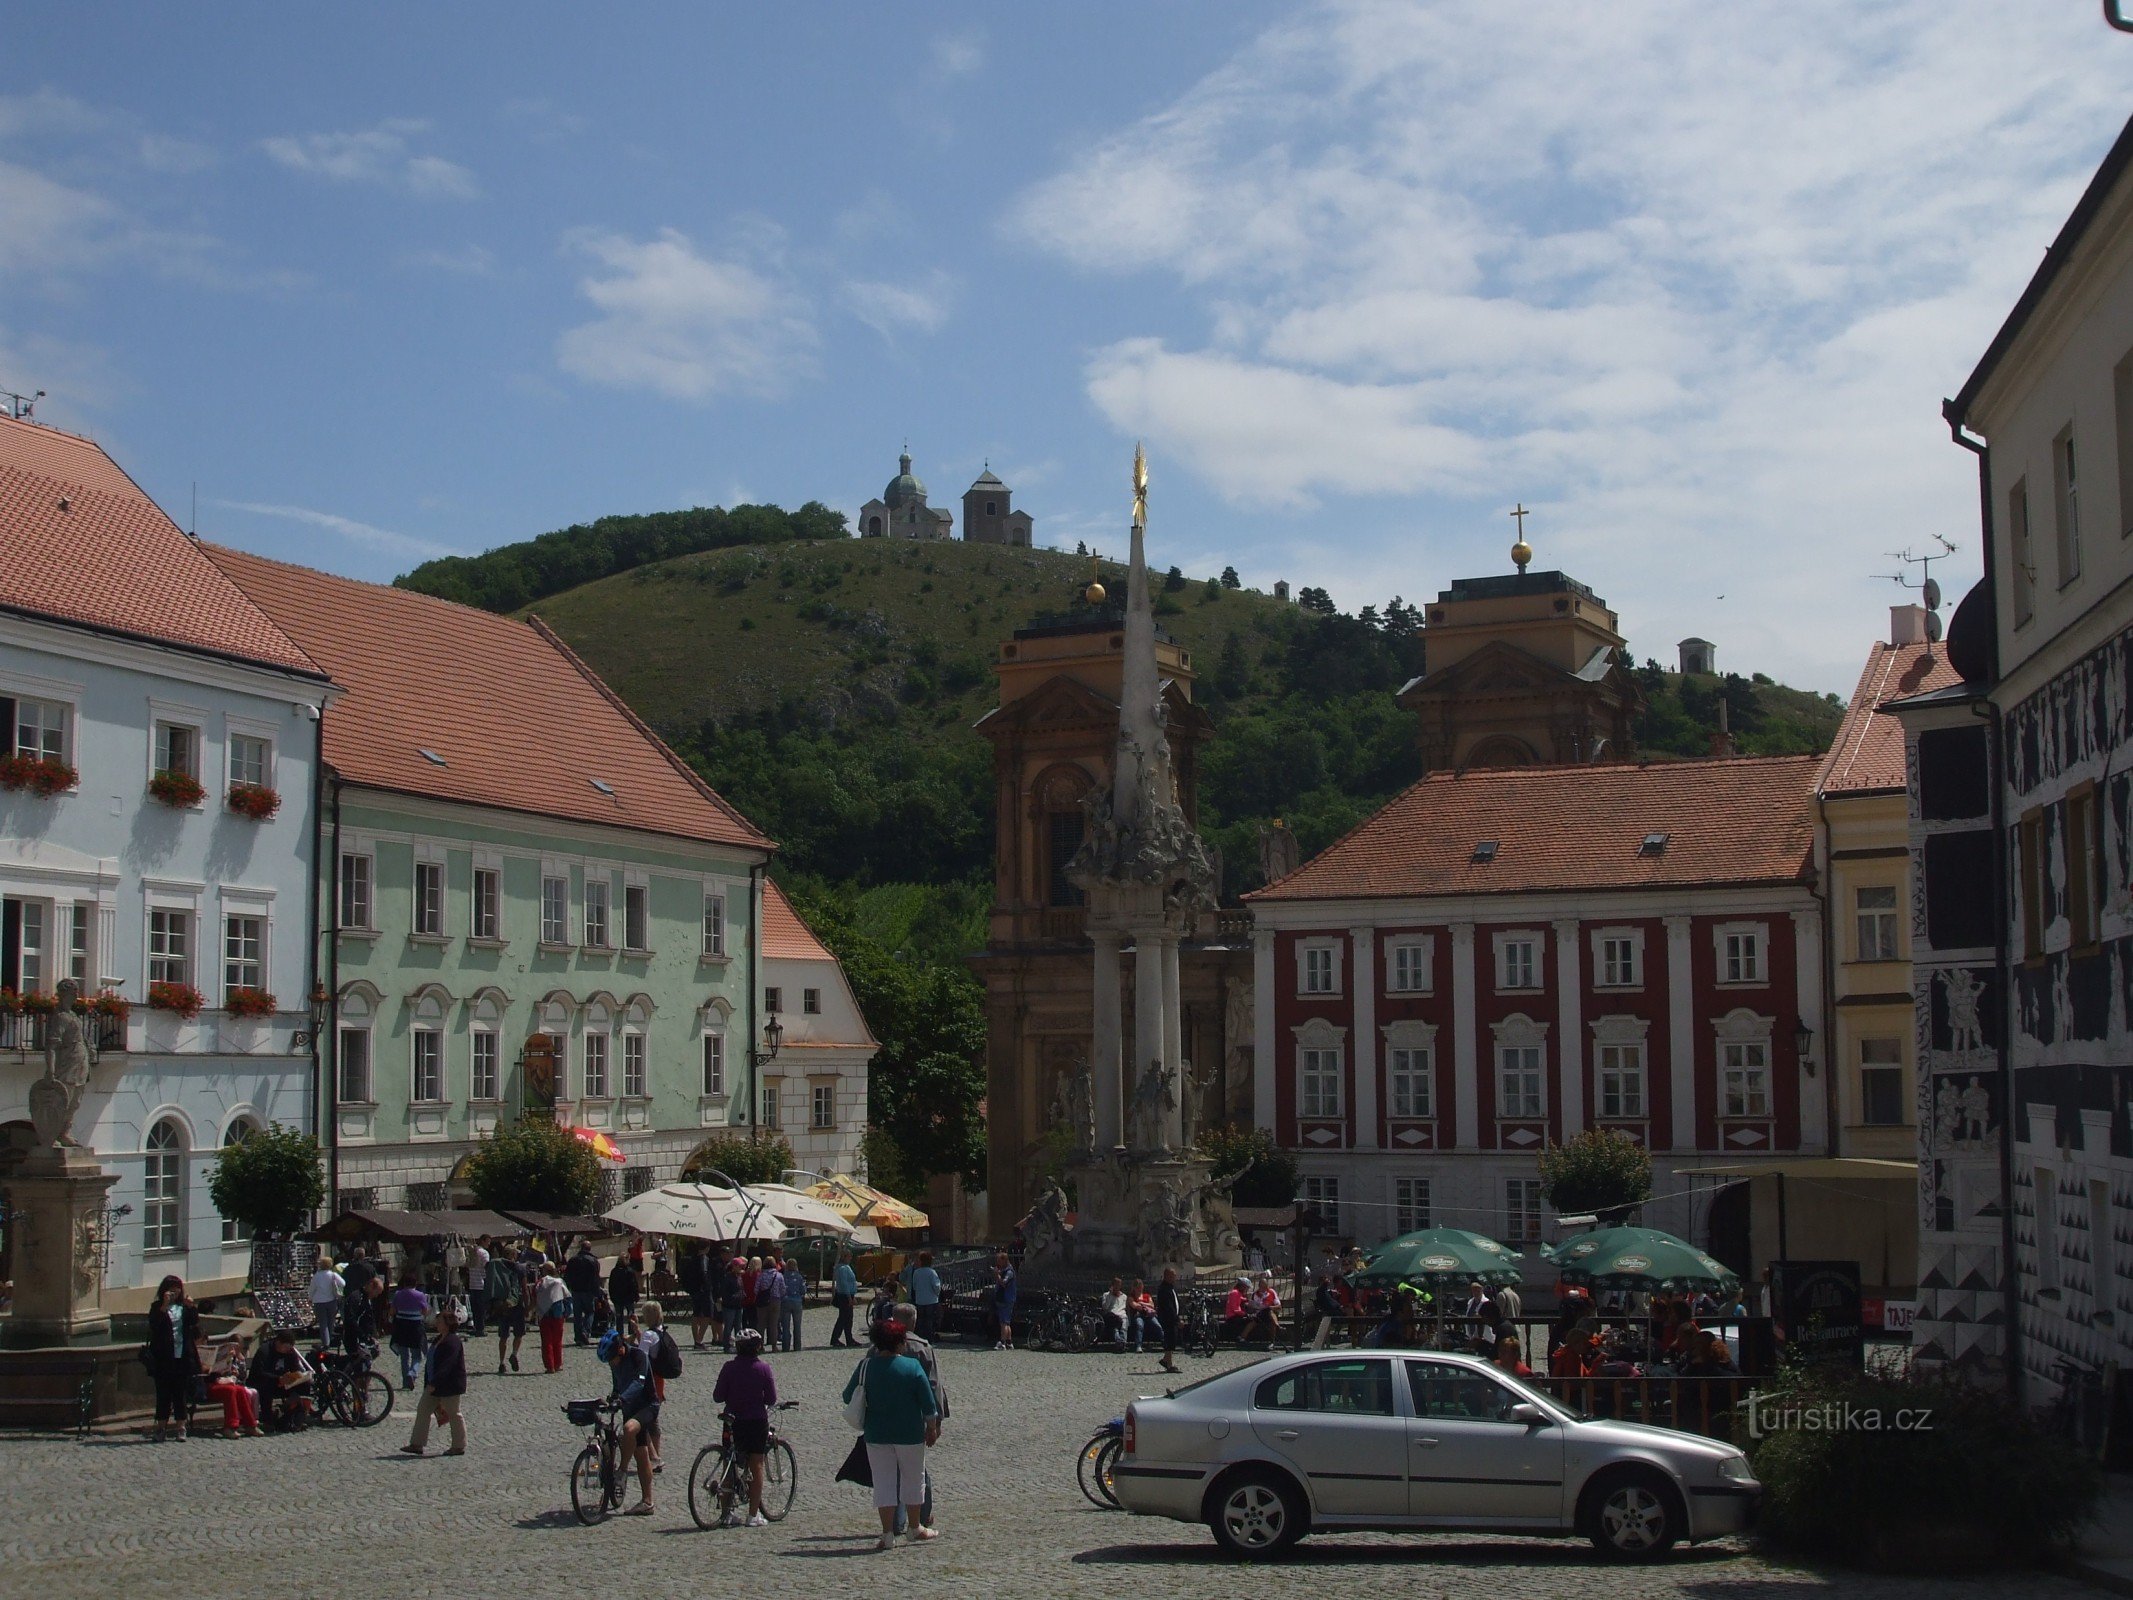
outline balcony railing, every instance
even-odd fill
[[[51,1016],[44,1012],[0,1012],[0,1050],[11,1050],[29,1054],[41,1053],[46,1047]],[[90,1049],[97,1054],[127,1049],[127,1024],[125,1018],[114,1014],[90,1013],[81,1018]]]

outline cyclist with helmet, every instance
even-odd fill
[[[769,1446],[770,1417],[778,1399],[773,1367],[761,1358],[765,1338],[758,1328],[743,1326],[734,1333],[736,1354],[722,1367],[714,1384],[713,1399],[731,1415],[734,1445],[746,1459],[749,1483],[750,1511],[746,1526],[767,1526],[763,1503],[766,1458]]]
[[[652,1461],[648,1437],[657,1427],[659,1411],[650,1360],[637,1341],[622,1330],[612,1330],[601,1336],[597,1351],[600,1360],[611,1368],[612,1395],[620,1402],[621,1469],[626,1477],[634,1464],[641,1491],[640,1500],[623,1514],[647,1516],[653,1514]]]

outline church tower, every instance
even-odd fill
[[[1027,548],[1033,543],[1033,519],[1028,513],[1011,510],[1011,489],[991,471],[988,464],[963,496],[964,542],[1003,545]]]

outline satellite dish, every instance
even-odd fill
[[[1928,576],[1922,587],[1922,595],[1923,603],[1929,611],[1937,611],[1941,603],[1942,596],[1939,581]]]
[[[1929,642],[1936,643],[1941,641],[1943,632],[1941,620],[1936,612],[1928,611],[1925,620],[1925,630]]]

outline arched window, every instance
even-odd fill
[[[174,1120],[166,1117],[155,1124],[148,1137],[144,1171],[144,1249],[148,1251],[175,1251],[185,1248],[184,1205],[185,1143],[182,1131]]]
[[[1084,891],[1067,877],[1066,870],[1085,838],[1086,816],[1082,803],[1091,786],[1087,774],[1077,767],[1063,767],[1045,775],[1039,782],[1038,793],[1045,904],[1055,908],[1077,907],[1085,903]]]
[[[867,531],[869,536],[880,536],[883,531],[882,519],[878,514],[868,518]]]
[[[248,1117],[240,1116],[233,1119],[226,1130],[222,1141],[224,1150],[233,1147],[259,1130],[259,1125]],[[248,1244],[253,1234],[249,1225],[224,1216],[221,1220],[221,1240],[224,1245]]]

